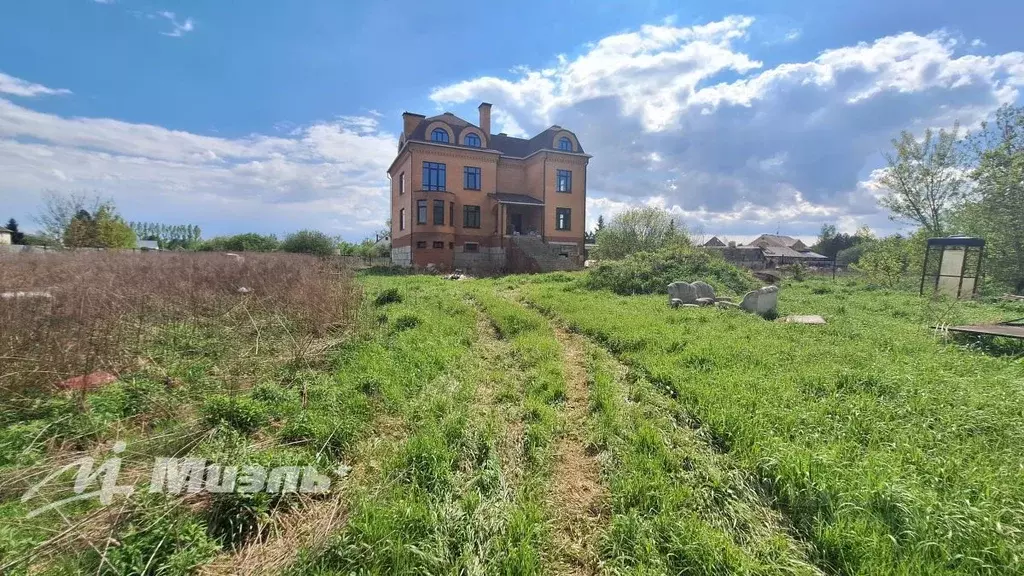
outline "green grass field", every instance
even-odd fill
[[[214,328],[152,343],[151,362],[182,385],[168,390],[153,375],[152,366],[88,396],[83,407],[63,396],[0,413],[0,573],[217,574],[1020,574],[1024,570],[1024,354],[1017,344],[949,342],[930,328],[937,323],[1024,317],[1024,306],[932,301],[906,293],[877,290],[850,280],[811,280],[782,286],[779,312],[824,315],[827,326],[785,325],[733,310],[668,308],[664,295],[624,296],[582,288],[581,274],[556,274],[452,282],[429,276],[360,276],[363,298],[358,327],[313,363],[264,362],[246,386],[226,378],[223,363],[238,344]],[[216,494],[181,498],[145,493],[144,467],[154,456],[197,455],[212,461],[350,468],[326,495]],[[106,507],[88,500],[30,519],[24,514],[39,502],[21,502],[25,484],[73,456],[102,453],[116,440],[127,441],[122,477],[138,477],[139,494]],[[69,472],[47,497],[65,496],[75,478]]]

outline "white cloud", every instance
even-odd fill
[[[285,137],[256,134],[233,137],[216,137],[103,118],[73,118],[39,112],[0,98],[0,204],[16,215],[30,215],[37,207],[41,190],[95,190],[114,199],[127,219],[194,222],[211,231],[240,231],[285,232],[308,226],[358,239],[379,226],[387,216],[388,196],[386,169],[395,152],[397,137],[381,130],[376,117],[345,117],[296,128]]]
[[[158,15],[169,20],[173,28],[171,32],[161,32],[161,34],[171,37],[180,37],[189,32],[193,31],[194,27],[194,21],[190,17],[181,22],[177,20],[175,13],[167,11],[158,12]]]
[[[66,89],[53,89],[42,85],[29,82],[0,72],[0,94],[7,94],[15,96],[32,97],[43,95],[62,95],[71,94],[71,91]]]
[[[478,77],[435,89],[430,97],[440,105],[486,100],[531,135],[555,122],[576,131],[584,148],[593,155],[588,179],[589,201],[648,202],[660,198],[691,219],[700,219],[711,232],[714,225],[756,233],[755,228],[778,222],[795,234],[815,232],[823,221],[862,221],[875,227],[894,228],[877,206],[869,174],[881,164],[880,153],[900,130],[951,125],[958,118],[966,128],[989,116],[1000,104],[1017,101],[1024,82],[1024,52],[1011,52],[986,56],[958,51],[968,44],[942,31],[927,35],[905,33],[824,51],[809,61],[784,63],[768,68],[744,50],[752,18],[736,16],[700,26],[682,27],[667,23],[607,37],[585,46],[577,57],[558,56],[552,66],[543,69],[517,68],[507,77]],[[588,225],[596,219],[597,212],[588,212]]]

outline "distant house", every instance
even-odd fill
[[[8,245],[12,244],[13,231],[3,227],[0,227],[0,245]]]
[[[137,243],[137,247],[142,251],[159,251],[160,249],[158,241],[154,240],[138,240]]]
[[[716,237],[705,243],[704,247],[714,250],[722,254],[725,259],[735,264],[754,269],[773,268],[798,262],[811,265],[828,263],[829,259],[825,256],[811,251],[807,245],[798,239],[783,235],[774,234],[762,234],[745,246],[731,246],[727,247]]]
[[[805,251],[809,249],[802,241],[788,236],[782,235],[762,234],[748,244],[752,245],[761,246],[762,248],[771,246],[778,247],[790,248],[798,252]]]

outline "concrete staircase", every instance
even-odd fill
[[[535,266],[529,265],[525,271],[536,271],[545,272],[565,270],[574,270],[581,267],[572,257],[563,256],[564,247],[547,243],[537,236],[512,236],[511,241],[526,259],[531,260]]]

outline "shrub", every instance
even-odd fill
[[[875,241],[865,241],[846,249],[842,250],[837,254],[836,263],[839,266],[848,266],[857,264],[864,253],[872,247]]]
[[[98,572],[102,574],[188,574],[194,572],[195,568],[211,560],[220,549],[219,545],[207,535],[205,525],[185,508],[174,503],[157,503],[159,496],[152,496],[127,515],[126,520],[120,524],[117,531],[119,543],[107,550]]]
[[[891,236],[872,243],[870,248],[862,255],[856,269],[866,274],[868,278],[872,283],[888,288],[895,288],[901,283],[909,266],[910,258],[910,243],[906,240],[899,236]]]
[[[375,306],[379,307],[394,303],[398,303],[402,302],[402,297],[398,289],[394,287],[391,287],[378,294],[374,301]]]
[[[216,395],[207,400],[202,409],[205,420],[211,426],[225,425],[245,433],[250,433],[267,424],[269,417],[265,406],[247,397],[231,397],[220,395]]]
[[[366,407],[364,403],[353,401],[350,406],[333,406],[328,410],[308,409],[298,414],[283,427],[280,434],[282,440],[286,442],[305,442],[310,444],[318,451],[325,449],[337,456],[350,445],[364,428],[365,420],[359,413]]]
[[[791,274],[793,280],[799,282],[806,280],[808,273],[808,267],[804,264],[800,262],[797,262],[793,264],[788,266],[788,269]]]
[[[394,327],[395,331],[403,331],[417,327],[421,322],[420,317],[413,315],[402,315],[395,320]]]
[[[281,249],[286,252],[310,254],[317,256],[329,256],[333,254],[337,246],[336,242],[324,233],[318,231],[308,230],[302,230],[288,236],[281,244]]]
[[[739,293],[756,288],[759,284],[749,271],[738,268],[727,262],[719,255],[707,251],[679,247],[655,252],[641,252],[618,261],[602,262],[588,272],[583,281],[584,287],[594,290],[609,290],[621,295],[667,293],[667,285],[675,281],[693,281],[702,280],[710,284],[718,291]]]
[[[280,243],[275,235],[262,235],[255,233],[244,233],[230,236],[215,237],[200,244],[199,250],[204,251],[263,252],[269,252],[277,250]]]
[[[596,233],[597,248],[594,255],[599,259],[619,259],[639,252],[660,250],[677,246],[690,246],[689,238],[685,231],[677,226],[671,213],[663,209],[652,207],[642,207],[627,210],[615,216],[609,224],[599,229]]]

